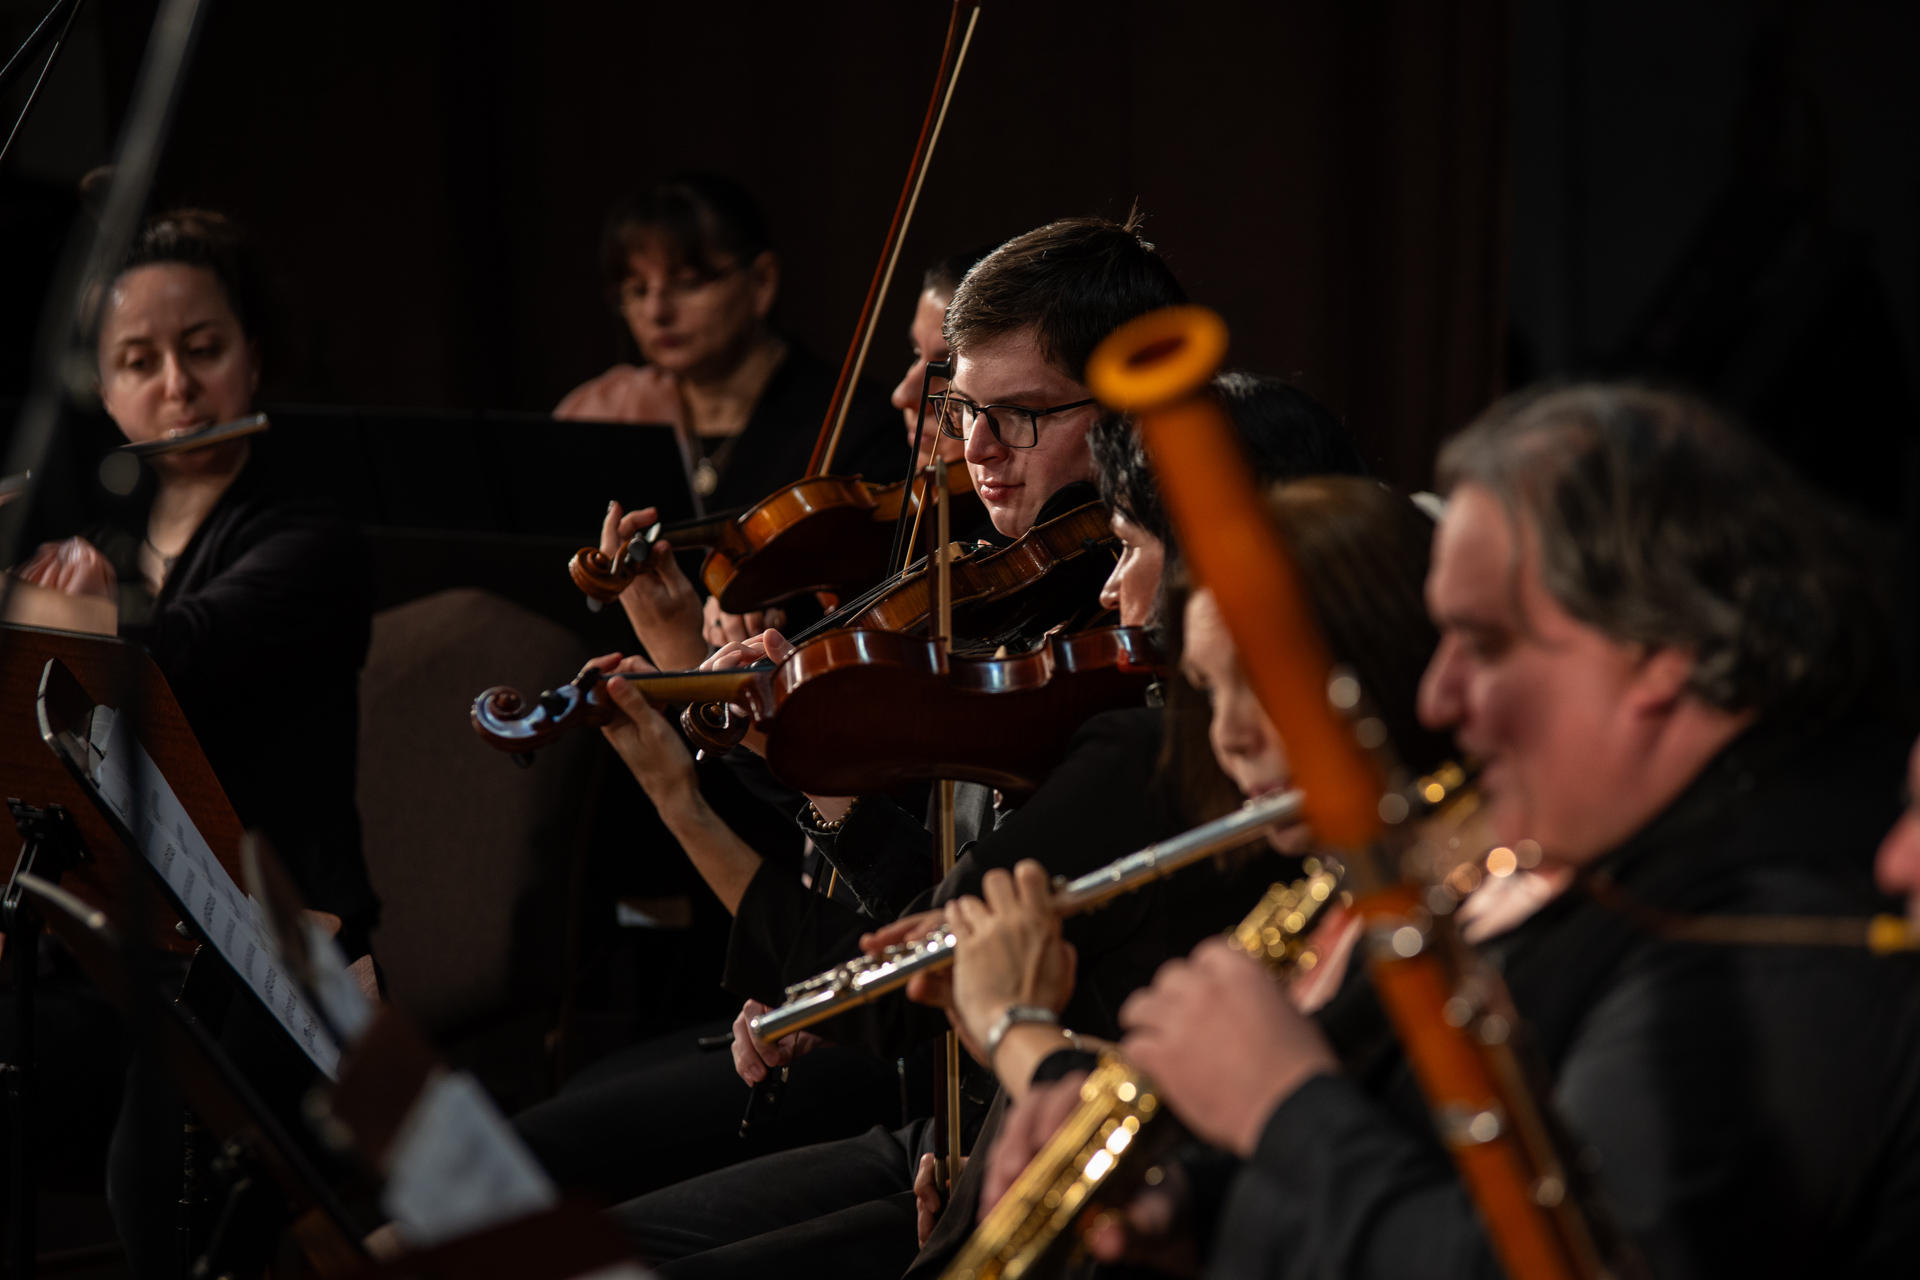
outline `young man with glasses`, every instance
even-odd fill
[[[957,369],[936,421],[949,436],[965,440],[965,459],[998,534],[1010,538],[1098,497],[1087,434],[1100,416],[1082,380],[1085,362],[1101,338],[1129,318],[1185,300],[1170,271],[1133,228],[1098,218],[1054,223],[1010,241],[984,259],[961,283],[949,308],[946,335]],[[771,1268],[896,1278],[918,1251],[913,1185],[919,1154],[931,1149],[931,1123],[923,1119],[891,1133],[877,1127],[863,1137],[766,1156],[646,1195],[615,1210],[647,1259],[707,1274],[745,1274]],[[856,804],[816,796],[800,818],[863,901],[876,903],[871,928],[887,921],[934,878],[920,818],[880,795]],[[726,985],[743,993],[775,1000],[798,956],[804,969],[822,922],[805,918],[814,903],[774,868],[762,867],[740,892]],[[1166,824],[1144,808],[1158,744],[1157,722],[1109,730],[1085,751],[1109,753],[1096,781],[1060,828],[1097,844],[1091,826],[1108,836],[1117,857]],[[1002,816],[984,788],[965,788],[960,841],[992,835]],[[1083,557],[1093,569],[1083,594],[1091,605],[1112,559]],[[964,1139],[979,1127],[985,1102],[969,1111]],[[908,884],[899,872],[917,863],[918,883]],[[636,719],[653,714],[636,704]],[[1021,821],[1042,820],[1022,809]]]
[[[945,331],[955,372],[938,405],[942,434],[965,441],[965,461],[997,531],[1016,538],[1067,507],[1055,498],[1073,486],[1091,484],[1094,472],[1086,436],[1100,412],[1083,379],[1085,362],[1104,335],[1142,310],[1177,303],[1185,298],[1161,261],[1129,225],[1092,218],[1061,221],[1013,239],[989,256],[960,284],[948,309]]]

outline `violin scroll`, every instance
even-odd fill
[[[751,716],[736,714],[729,703],[690,703],[682,713],[679,724],[687,737],[702,753],[723,754],[739,744],[752,726]]]
[[[662,523],[656,522],[627,540],[613,558],[594,547],[584,547],[573,556],[569,563],[570,574],[577,587],[591,599],[604,603],[613,603],[637,575],[662,531]]]
[[[602,673],[590,667],[571,683],[543,693],[529,705],[515,688],[494,685],[476,698],[471,711],[471,721],[478,736],[490,746],[521,756],[553,741],[577,725],[599,726],[610,722],[616,710],[604,691]]]

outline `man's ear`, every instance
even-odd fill
[[[1694,652],[1674,646],[1659,646],[1647,649],[1642,658],[1629,697],[1635,709],[1642,712],[1666,712],[1687,692],[1697,661]]]

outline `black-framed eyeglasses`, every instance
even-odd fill
[[[1093,398],[1044,408],[1032,408],[1016,405],[980,405],[951,393],[929,396],[929,402],[937,406],[939,427],[943,436],[965,440],[983,417],[995,439],[1008,448],[1021,449],[1034,447],[1037,443],[1040,418],[1097,403]]]

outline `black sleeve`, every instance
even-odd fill
[[[863,379],[856,390],[841,441],[836,450],[831,472],[838,475],[858,475],[871,484],[886,484],[904,478],[907,469],[908,441],[905,423],[899,411],[890,404],[889,391],[873,381]]]
[[[894,920],[905,914],[907,904],[933,887],[936,871],[932,837],[923,824],[887,795],[863,796],[837,830],[828,831],[813,821],[804,800],[796,815],[800,827],[850,887],[869,918],[869,927]]]
[[[764,862],[744,893],[730,930],[723,986],[739,995],[777,1005],[786,985],[803,980],[858,954],[858,937],[902,915],[929,907],[932,875],[929,833],[888,796],[863,797],[837,832],[821,832],[808,822],[803,800],[798,817],[800,829],[810,835],[862,903],[860,912],[804,887],[787,866]]]
[[[1092,1072],[1099,1063],[1098,1054],[1068,1047],[1054,1051],[1036,1065],[1030,1078],[1030,1083],[1036,1084],[1056,1081],[1075,1071]]]
[[[1329,1276],[1500,1280],[1503,1274],[1491,1253],[1473,1205],[1447,1161],[1403,1127],[1346,1078],[1323,1075],[1309,1081],[1274,1110],[1252,1157],[1232,1182],[1208,1267],[1210,1277],[1258,1275],[1304,1279]]]
[[[781,1004],[785,986],[851,957],[851,953],[828,959],[819,953],[822,932],[837,944],[874,926],[858,913],[804,886],[790,869],[764,860],[743,894],[730,931],[722,985],[735,994],[773,1006]],[[807,974],[794,974],[792,968],[815,964]]]
[[[959,894],[978,894],[985,873],[1032,857],[1054,875],[1076,877],[1167,835],[1171,823],[1153,779],[1159,739],[1159,713],[1141,709],[1092,716],[1072,738],[1066,756],[1031,799],[967,851],[925,902],[935,906]],[[914,1004],[895,992],[820,1025],[821,1033],[841,1042],[862,1044],[884,1056],[900,1056],[929,1035],[943,1033],[947,1025],[943,1012]],[[1120,946],[1139,928],[1145,896],[1137,894],[1068,921],[1068,936],[1079,951],[1082,975],[1093,969],[1102,954]],[[854,954],[858,934],[870,924],[837,941],[821,940],[826,952],[845,958]],[[1083,1027],[1092,1034],[1112,1034],[1104,1022]]]
[[[281,509],[267,511],[247,534],[248,548],[207,582],[166,600],[142,638],[184,704],[224,689],[266,687],[274,675],[297,675],[301,663],[316,662],[332,667],[349,655],[352,668],[363,660],[369,643],[372,593],[371,551],[354,526],[321,512]]]
[[[737,746],[720,757],[745,789],[754,798],[771,806],[783,815],[790,814],[806,802],[803,794],[775,778],[761,756],[745,746]]]

